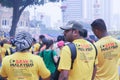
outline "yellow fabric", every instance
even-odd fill
[[[35,52],[39,51],[40,45],[41,44],[37,43],[33,45],[30,49],[31,53],[33,50]]]
[[[50,72],[46,67],[42,59],[42,58],[39,57],[39,56],[28,53],[22,52],[23,53],[17,52],[15,54],[7,56],[3,59],[1,71],[1,76],[4,77],[8,77],[9,80],[39,80],[39,76],[43,77],[41,78],[46,78],[50,76]]]
[[[71,57],[70,48],[69,50],[68,46],[63,47],[60,54],[60,61],[58,69],[58,70],[62,71],[60,70],[70,70],[69,73],[69,79],[67,80],[91,80],[93,69],[94,62],[96,54],[96,52],[94,46],[89,42],[83,39],[77,39],[76,41],[75,39],[73,43],[76,45],[77,52],[77,56],[73,64],[73,69],[71,69]]]
[[[11,44],[9,44],[5,43],[4,46],[4,47],[6,50],[11,47]]]
[[[113,38],[114,37],[108,36],[106,37],[105,37],[96,42],[95,44],[98,50],[98,58],[97,56],[98,62],[96,63],[97,67],[97,70],[95,78],[95,80],[119,80],[118,69],[119,60],[118,60],[120,56],[120,41]]]
[[[9,47],[7,50],[9,56],[10,54],[11,56],[11,52]],[[10,47],[13,49],[17,48],[15,47]]]
[[[0,54],[3,60],[4,56],[5,58],[6,49],[4,47],[0,47]]]

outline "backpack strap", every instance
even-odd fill
[[[95,60],[96,58],[98,53],[97,50],[96,46],[93,44],[93,45],[95,49],[96,53]]]
[[[72,70],[74,60],[76,57],[76,48],[74,44],[72,43],[67,44],[67,45],[70,49],[72,62],[71,60],[71,68]],[[56,70],[54,75],[53,80],[58,80],[60,72],[57,70],[58,68],[59,63],[60,59],[60,57],[59,57],[57,62],[56,65]]]
[[[74,60],[76,57],[76,47],[74,43],[70,43],[68,44],[67,44],[70,49],[71,53],[71,60],[72,58],[71,65],[71,70],[73,67]]]
[[[97,49],[95,45],[93,44],[92,44],[94,47],[96,52],[95,59],[96,60],[98,52],[97,53]],[[95,60],[94,62],[94,68],[95,66]]]

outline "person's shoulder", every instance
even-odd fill
[[[66,45],[62,47],[61,51],[70,51],[70,49],[67,43]]]
[[[4,61],[12,59],[13,55],[7,55],[9,56],[5,56],[2,61]]]
[[[34,46],[40,46],[40,43],[35,43]]]
[[[6,51],[6,48],[2,47],[1,48],[2,51]]]
[[[37,55],[33,54],[31,54],[32,58],[37,60],[40,59],[41,59],[41,57]]]
[[[66,49],[69,48],[68,45],[67,43],[65,46],[64,45],[62,49]]]

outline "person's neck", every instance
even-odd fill
[[[102,34],[100,38],[102,38],[110,35],[106,32]]]
[[[82,38],[84,37],[80,36],[76,39],[84,39]]]

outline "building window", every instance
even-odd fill
[[[28,22],[26,22],[26,26],[28,26]]]
[[[8,25],[7,22],[8,24],[7,20],[2,20],[2,25],[4,26]]]
[[[24,22],[22,21],[19,22],[20,27],[24,26]]]

